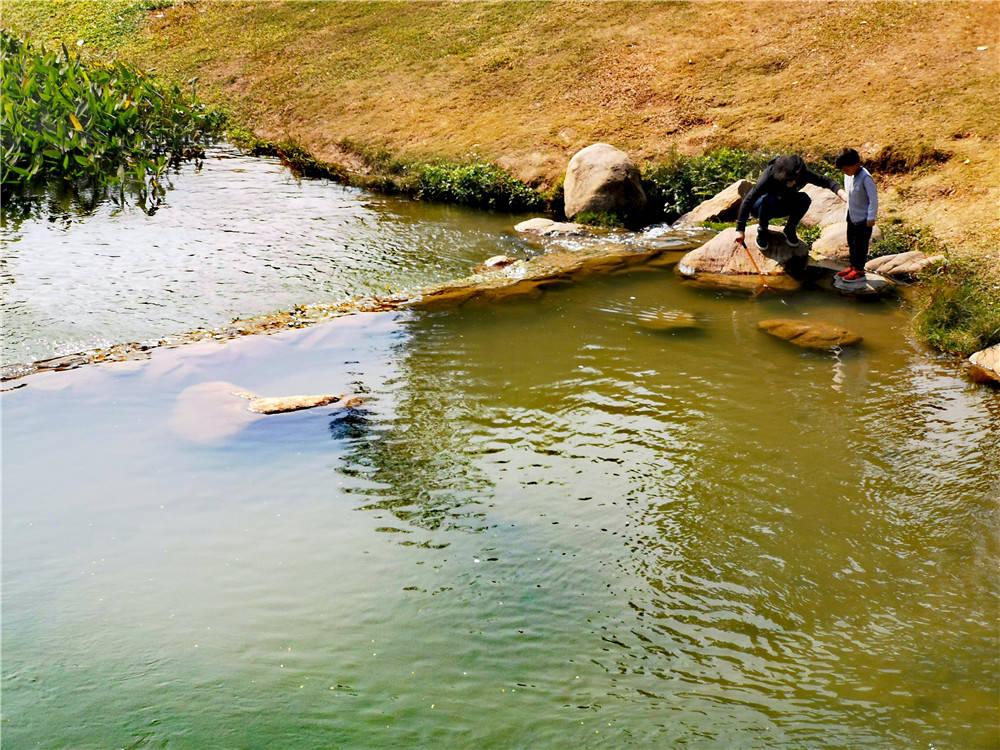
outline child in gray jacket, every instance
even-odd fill
[[[860,156],[854,148],[843,149],[834,162],[845,174],[845,191],[848,195],[847,234],[850,262],[850,267],[841,271],[836,275],[848,281],[863,279],[866,274],[864,269],[869,250],[869,244],[877,213],[878,202],[876,187],[872,176],[861,164]]]

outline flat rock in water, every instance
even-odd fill
[[[340,394],[336,395],[299,395],[283,397],[255,397],[250,400],[248,407],[251,411],[265,415],[295,411],[334,404],[342,408],[359,405],[362,400],[355,398],[351,400]]]
[[[506,255],[498,255],[490,258],[473,268],[473,273],[482,273],[499,270],[517,262],[517,259]]]
[[[834,275],[832,283],[834,288],[843,293],[858,296],[876,296],[887,293],[895,286],[892,281],[878,274],[872,273],[866,273],[864,277],[853,281],[847,281],[840,277]]]
[[[978,382],[1000,382],[1000,343],[986,349],[976,352],[969,357],[969,375]]]
[[[862,337],[844,328],[832,324],[807,322],[797,319],[773,319],[759,322],[758,326],[760,330],[804,348],[821,349],[831,349],[856,344],[862,341]]]
[[[800,284],[789,273],[804,269],[808,256],[808,248],[803,244],[796,247],[790,246],[779,229],[771,227],[768,247],[763,251],[757,248],[755,243],[758,227],[752,224],[746,228],[746,248],[736,243],[736,228],[726,229],[698,248],[686,254],[678,263],[677,271],[681,276],[695,280],[708,287],[717,287],[721,289],[759,289],[762,285],[761,275],[768,285],[777,289],[795,289]]]
[[[216,442],[236,434],[254,422],[264,418],[268,415],[333,404],[341,408],[346,408],[360,404],[360,399],[334,395],[297,396],[273,398],[262,398],[231,383],[223,381],[214,381],[191,386],[180,393],[168,424],[172,431],[183,438],[200,443]]]
[[[591,234],[584,225],[572,222],[558,222],[542,217],[538,217],[521,222],[514,226],[514,230],[519,233],[535,234],[541,236],[571,236],[586,235]]]
[[[651,311],[642,313],[636,317],[636,322],[639,326],[651,331],[668,331],[697,328],[699,324],[695,316],[688,312],[677,310],[668,310],[666,311]]]

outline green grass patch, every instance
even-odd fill
[[[524,211],[541,208],[544,201],[539,193],[504,170],[492,164],[476,162],[468,164],[440,163],[417,167],[416,188],[414,195],[417,199],[455,203],[463,205],[511,211]]]
[[[1000,281],[996,267],[983,252],[982,256],[951,257],[922,274],[917,288],[915,330],[920,339],[938,350],[960,356],[965,356],[1000,342]]]
[[[942,245],[929,228],[911,225],[898,218],[893,218],[880,227],[883,236],[878,240],[873,240],[870,245],[869,258],[873,258],[888,255],[918,250],[930,255],[942,252]]]
[[[598,212],[582,211],[574,219],[575,222],[591,226],[610,228],[621,228],[626,226],[625,220],[617,214],[613,212]]]
[[[170,6],[173,2],[150,0],[141,1],[107,0],[101,2],[54,0],[37,1],[7,0],[3,3],[3,27],[22,35],[29,35],[33,42],[57,49],[62,43],[71,48],[80,46],[86,49],[93,48],[103,53],[110,52],[127,45],[144,25],[149,11]]]
[[[156,179],[180,160],[202,154],[201,144],[218,130],[222,117],[197,102],[192,89],[157,84],[142,72],[122,63],[86,62],[63,46],[60,52],[52,52],[0,30],[0,70],[3,99],[2,167],[3,202],[5,206],[39,185],[56,181],[88,189],[116,187],[122,196],[127,188],[142,202],[161,189]]]
[[[797,229],[797,233],[801,240],[811,247],[819,238],[822,232],[823,227],[807,227],[800,224]]]

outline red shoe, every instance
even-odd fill
[[[842,278],[844,277],[853,270],[852,266],[847,268],[841,270],[841,271],[837,272],[836,276]]]
[[[842,278],[846,281],[854,281],[865,278],[865,273],[856,269],[852,267]]]

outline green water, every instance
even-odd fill
[[[3,395],[3,743],[5,748],[403,748],[998,748],[998,394],[963,381],[951,363],[934,359],[906,338],[907,315],[892,303],[859,304],[816,292],[752,301],[685,288],[668,270],[596,279],[528,301],[429,314],[360,316],[280,335],[157,352],[149,363],[34,376],[27,387]],[[264,394],[360,392],[365,406],[347,416],[324,408],[263,419],[217,442],[198,443],[171,430],[171,418],[186,387],[222,380]],[[778,316],[839,323],[866,336],[862,347],[837,353],[802,351],[757,331],[757,321]],[[701,324],[693,331],[654,333],[637,325],[643,313],[689,311]]]

